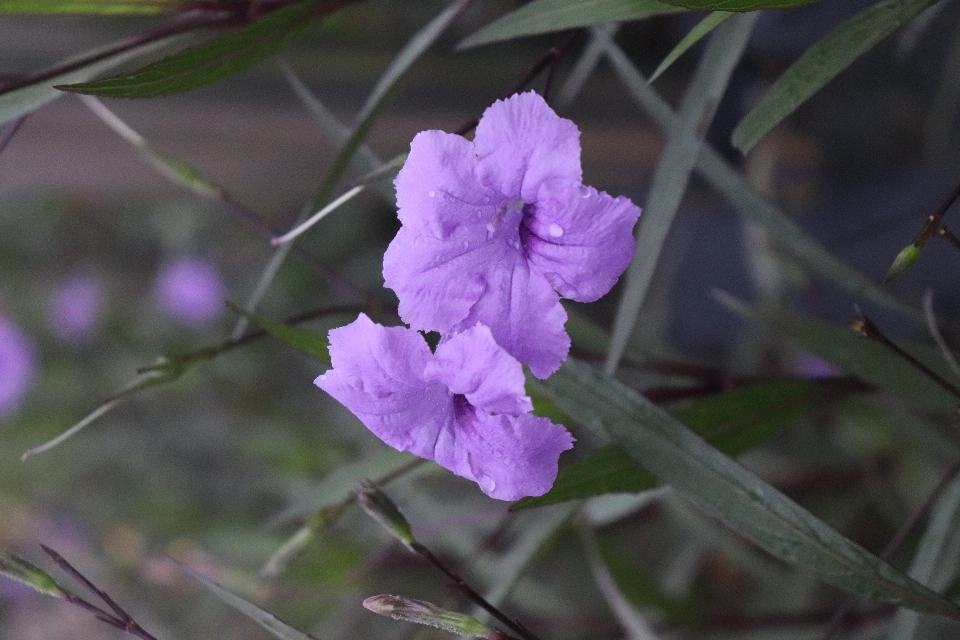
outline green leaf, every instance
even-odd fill
[[[674,48],[663,60],[657,68],[649,78],[650,83],[654,82],[670,65],[691,47],[721,23],[732,15],[732,13],[723,11],[714,11],[708,15],[689,32]]]
[[[894,394],[917,406],[932,410],[952,413],[957,409],[958,399],[885,347],[862,337],[848,326],[830,324],[793,315],[783,311],[772,310],[761,313],[729,296],[719,295],[721,302],[734,311],[747,318],[765,325],[794,344],[817,355],[862,380]],[[953,379],[954,375],[935,348],[925,345],[901,342],[900,346],[947,380]]]
[[[85,82],[126,62],[146,60],[154,60],[166,53],[194,41],[196,34],[188,33],[173,36],[147,44],[131,48],[126,48],[126,43],[116,43],[89,51],[79,56],[62,61],[57,64],[58,68],[71,69],[58,75],[40,80],[16,89],[0,92],[0,125],[28,113],[65,94],[53,86],[68,83]],[[76,68],[72,68],[72,64],[77,64],[84,60],[91,61]]]
[[[653,0],[534,0],[473,34],[457,45],[459,50],[518,37],[587,26],[612,20],[637,20],[653,16],[679,12],[685,9]]]
[[[0,550],[0,573],[18,581],[41,593],[62,599],[64,593],[51,576],[31,563],[13,554]]]
[[[909,576],[934,589],[942,590],[956,577],[958,562],[960,562],[960,477],[955,477],[945,489],[933,508],[929,523],[919,543],[916,554],[909,570]],[[890,626],[889,640],[912,640],[925,637],[919,630],[920,620],[916,612],[901,609],[897,612]]]
[[[861,389],[849,380],[785,380],[754,384],[702,399],[670,413],[727,455],[736,456],[758,445],[814,407],[823,405],[824,401]],[[617,447],[606,447],[561,470],[551,490],[542,496],[521,499],[511,506],[512,511],[611,493],[635,493],[656,487],[659,483]]]
[[[190,3],[186,0],[0,0],[0,13],[72,14],[153,14],[180,11],[186,8]]]
[[[188,567],[175,561],[181,569],[199,582],[224,602],[256,622],[275,637],[281,640],[317,640],[312,636],[300,631],[289,625],[270,613],[236,594],[214,581],[209,579]]]
[[[834,255],[821,243],[758,192],[714,148],[703,144],[697,163],[697,169],[705,179],[752,223],[762,226],[785,251],[809,270],[858,297],[907,315],[920,316],[915,308],[905,303],[879,284]],[[648,83],[619,47],[602,30],[595,28],[593,32],[594,42],[599,42],[618,77],[641,108],[663,129],[672,130],[678,126],[679,117]]]
[[[26,460],[28,457],[48,451],[75,435],[101,417],[129,399],[134,395],[146,389],[170,383],[176,380],[198,361],[183,360],[161,357],[150,368],[139,375],[120,391],[104,401],[99,406],[78,422],[54,438],[38,446],[25,451],[21,456],[21,461]]]
[[[190,48],[132,73],[87,83],[60,85],[55,87],[62,90],[101,96],[136,98],[153,97],[186,91],[207,85],[245,69],[274,53],[286,44],[310,31],[328,11],[310,0],[275,11],[248,26],[204,44]]]
[[[704,143],[704,137],[727,87],[733,72],[742,55],[759,14],[739,14],[716,30],[699,61],[694,75],[681,102],[677,124],[667,128],[669,137],[655,172],[641,218],[636,227],[636,245],[632,261],[622,278],[624,284],[615,317],[610,346],[604,368],[607,373],[614,373],[633,332],[668,234]]]
[[[787,9],[813,3],[821,0],[663,0],[671,4],[693,10],[704,10],[730,12],[747,12],[768,9]]]
[[[868,598],[960,619],[960,607],[918,583],[840,534],[755,475],[712,447],[670,415],[647,401],[631,389],[576,360],[570,358],[558,372],[545,381],[534,381],[562,410],[611,439],[633,459],[664,482],[685,493],[770,554],[813,573],[826,582]]]
[[[287,343],[319,361],[326,364],[330,364],[328,349],[329,343],[327,337],[316,333],[278,322],[258,314],[248,312],[234,305],[230,304],[231,309],[260,327],[275,337]]]
[[[732,135],[733,144],[745,153],[764,135],[838,74],[900,26],[934,4],[938,0],[883,0],[844,22],[811,47],[780,77],[764,97],[738,125]]]

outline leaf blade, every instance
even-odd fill
[[[918,583],[846,538],[802,508],[777,490],[708,444],[676,420],[644,399],[631,389],[571,358],[552,377],[536,384],[565,411],[582,422],[608,435],[636,461],[662,480],[685,492],[755,543],[776,557],[811,571],[825,581],[871,599],[892,602],[914,609],[960,618],[960,607]]]
[[[782,74],[763,98],[738,125],[732,135],[733,144],[745,153],[763,136],[832,79],[897,28],[934,4],[938,0],[884,0],[859,13],[837,27],[810,48]]]
[[[684,11],[684,8],[652,0],[535,0],[504,16],[463,40],[456,47],[461,50],[514,38],[592,25],[597,23],[618,20],[637,20],[658,15],[663,15]]]
[[[93,82],[57,85],[60,90],[106,97],[145,98],[179,93],[201,87],[243,70],[274,53],[288,43],[308,32],[326,14],[311,2],[302,2],[273,12],[250,25],[200,45],[189,48],[170,57],[133,72]]]
[[[188,6],[188,2],[184,0],[0,0],[0,13],[45,14],[81,14],[124,15],[137,14],[141,15],[167,13],[183,10]]]

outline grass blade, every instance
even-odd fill
[[[201,87],[243,70],[271,55],[290,42],[310,31],[329,10],[312,2],[303,2],[274,11],[250,25],[201,45],[193,47],[134,72],[94,82],[57,85],[61,90],[107,97],[144,98],[182,92]]]
[[[174,561],[182,570],[200,583],[225,603],[256,622],[272,635],[281,640],[317,640],[315,637],[300,631],[284,622],[275,616],[213,581],[186,566]]]
[[[597,372],[584,363],[570,359],[547,381],[528,380],[528,384],[537,386],[564,410],[584,424],[608,436],[639,464],[668,484],[685,493],[770,554],[813,573],[825,581],[865,597],[960,619],[960,607],[877,558],[818,519],[777,490],[711,446],[671,416],[644,399],[631,389]]]
[[[714,11],[708,15],[691,30],[674,48],[663,60],[650,77],[648,82],[652,83],[684,53],[706,35],[724,21],[734,14],[724,11]]]
[[[733,144],[745,153],[763,136],[838,74],[900,26],[934,4],[938,0],[883,0],[844,22],[807,50],[776,82],[764,97],[734,130],[732,137]]]
[[[726,22],[717,29],[698,66],[697,71],[682,102],[677,125],[668,129],[670,137],[656,170],[650,192],[637,227],[637,242],[633,259],[625,275],[625,286],[617,312],[604,371],[611,373],[616,369],[632,333],[667,235],[699,154],[704,137],[733,71],[741,56],[758,14],[742,14]]]
[[[593,25],[601,22],[623,20],[636,20],[657,15],[662,15],[684,11],[683,8],[651,0],[534,0],[481,29],[458,44],[457,49],[464,49],[505,40],[513,38]]]
[[[825,247],[757,191],[714,149],[708,145],[702,145],[697,164],[697,171],[751,222],[763,227],[782,248],[810,271],[835,284],[855,296],[907,315],[919,317],[917,310],[903,302],[878,283],[834,256]],[[620,80],[640,107],[659,125],[668,130],[677,126],[678,117],[669,106],[649,85],[633,64],[616,44],[601,30],[593,29],[593,38],[605,43],[607,57]]]

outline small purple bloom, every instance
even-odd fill
[[[361,314],[355,323],[329,331],[332,369],[317,378],[314,383],[350,409],[370,430],[390,446],[433,461],[456,474],[477,482],[486,495],[506,501],[547,492],[557,476],[559,453],[572,447],[573,438],[563,427],[530,413],[533,404],[525,394],[522,365],[496,344],[488,328],[478,324],[444,341],[432,354],[421,333],[404,327],[382,327]]]
[[[31,387],[38,368],[38,360],[35,347],[31,339],[10,320],[0,315],[0,419],[10,418],[17,412],[24,397]]]
[[[567,317],[559,297],[588,303],[607,293],[631,260],[635,244],[631,231],[641,211],[628,198],[614,197],[581,184],[579,132],[574,123],[557,116],[540,96],[532,92],[500,100],[487,109],[477,128],[474,142],[439,131],[423,131],[412,140],[410,153],[395,182],[401,228],[385,254],[383,272],[386,284],[398,294],[400,317],[414,329],[438,331],[448,337],[480,323],[489,327],[498,344],[542,378],[549,376],[565,359],[571,343],[563,327]]]
[[[89,273],[77,273],[64,280],[55,290],[51,298],[48,316],[48,322],[51,330],[59,340],[66,343],[79,344],[90,340],[97,329],[103,304],[103,291],[100,281]]]
[[[156,282],[156,294],[163,309],[170,317],[184,325],[193,326],[202,326],[211,323],[222,313],[226,296],[223,283],[216,267],[208,261],[193,257],[181,257],[168,262],[162,266]]]

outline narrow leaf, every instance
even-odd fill
[[[725,454],[736,456],[760,444],[814,407],[821,406],[827,400],[861,390],[862,386],[845,379],[820,381],[804,380],[790,380],[767,382],[741,387],[725,393],[707,397],[670,413]],[[606,447],[560,470],[552,489],[542,496],[521,499],[511,506],[512,511],[611,493],[635,493],[656,487],[659,483],[617,447]]]
[[[392,61],[371,92],[357,117],[357,121],[364,121],[391,89],[422,54],[432,45],[469,3],[472,0],[456,0],[432,20],[422,29],[416,33]]]
[[[13,554],[0,550],[0,573],[18,581],[41,593],[59,598],[63,598],[63,591],[51,576],[33,564]]]
[[[731,75],[741,57],[758,14],[741,14],[721,25],[713,35],[698,64],[696,72],[682,100],[677,125],[668,128],[669,139],[657,166],[643,213],[636,229],[636,246],[632,261],[623,277],[624,286],[617,310],[611,341],[604,368],[608,374],[615,371],[630,339],[667,236],[699,155],[705,135],[728,84]]]
[[[72,14],[98,14],[111,15],[134,14],[154,14],[179,11],[183,10],[191,3],[187,0],[0,0],[0,13]]]
[[[206,85],[243,70],[274,53],[286,44],[310,31],[327,12],[310,1],[280,9],[243,28],[204,44],[196,46],[134,72],[94,82],[74,84],[58,85],[57,89],[100,96],[136,98],[153,97],[186,91]]]
[[[49,451],[75,435],[107,413],[111,411],[137,393],[143,390],[172,382],[177,379],[197,361],[179,361],[163,358],[159,358],[152,368],[138,376],[119,392],[107,399],[81,420],[59,435],[43,444],[25,451],[21,456],[22,461],[31,456]]]
[[[860,336],[848,326],[830,324],[801,317],[783,311],[769,310],[761,313],[728,295],[717,294],[718,299],[726,306],[746,318],[765,325],[794,344],[819,356],[864,381],[895,394],[915,405],[936,411],[951,412],[956,411],[958,399],[884,346]],[[901,343],[906,350],[938,374],[950,381],[954,375],[934,347],[913,343]]]
[[[564,410],[585,424],[611,438],[634,460],[663,481],[682,491],[769,553],[789,563],[812,572],[825,581],[865,597],[960,619],[960,607],[918,583],[843,536],[755,475],[712,447],[670,415],[648,402],[631,389],[571,358],[547,381],[530,380],[530,384],[536,384]]]
[[[459,43],[457,49],[464,49],[518,37],[588,26],[602,22],[618,20],[637,20],[653,16],[679,12],[685,9],[653,0],[535,0],[502,17]]]
[[[0,125],[28,113],[65,94],[53,86],[56,85],[89,81],[102,73],[109,71],[126,62],[155,60],[168,52],[193,41],[196,35],[187,33],[173,36],[150,43],[128,48],[125,42],[117,43],[87,52],[80,56],[65,60],[57,64],[57,68],[71,69],[52,77],[46,78],[16,89],[5,91],[0,89]],[[71,68],[72,64],[82,60],[92,60],[77,68]]]
[[[649,82],[652,83],[684,53],[712,30],[733,14],[729,12],[721,11],[714,11],[708,15],[691,30],[674,48],[663,60],[650,77]]]
[[[883,0],[844,22],[807,50],[776,82],[764,97],[734,130],[732,137],[733,144],[745,153],[764,135],[838,74],[896,29],[936,2],[938,0]]]
[[[819,241],[798,225],[788,216],[748,184],[744,177],[727,162],[715,149],[706,144],[701,147],[696,170],[749,221],[765,229],[783,250],[812,272],[856,296],[906,315],[918,315],[915,309],[898,298],[876,282],[834,255]],[[640,107],[662,128],[671,130],[678,126],[679,117],[653,89],[623,52],[602,29],[593,28],[593,39],[603,44],[607,57],[620,80]]]
[[[787,9],[813,3],[821,0],[663,0],[671,4],[693,10],[704,10],[730,12],[746,12],[767,9]]]
[[[224,602],[256,622],[272,635],[281,640],[316,640],[315,637],[300,631],[289,625],[270,613],[188,567],[178,562],[174,561],[181,569],[199,582]]]
[[[942,590],[957,576],[957,567],[960,560],[960,475],[947,486],[933,509],[929,524],[921,539],[909,571],[911,577],[933,589]],[[900,609],[891,623],[889,640],[911,640],[924,637],[918,633],[920,620],[917,612]]]
[[[273,320],[258,314],[248,312],[231,304],[230,308],[237,313],[251,321],[275,337],[287,343],[319,361],[326,364],[330,364],[328,349],[328,337],[319,334]]]

